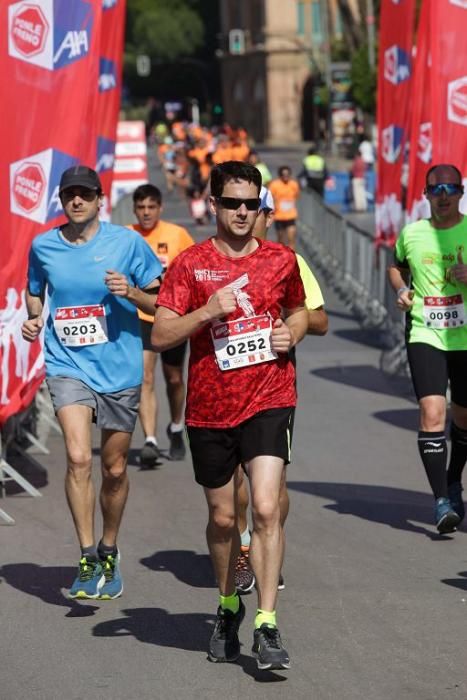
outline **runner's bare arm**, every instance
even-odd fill
[[[214,320],[224,317],[236,309],[236,300],[233,290],[229,287],[225,287],[216,291],[209,299],[207,303],[198,309],[183,316],[163,306],[157,307],[151,337],[151,342],[157,353],[178,345],[204,326]]]
[[[22,324],[22,333],[24,340],[31,342],[35,340],[39,335],[43,327],[44,323],[42,319],[43,303],[42,297],[38,296],[34,296],[30,294],[29,290],[26,290],[26,305],[28,313],[28,319]]]
[[[400,268],[395,265],[390,265],[388,268],[388,278],[391,285],[397,295],[396,305],[403,311],[408,311],[413,304],[413,300],[414,292],[408,287],[409,277],[409,271],[404,268]]]
[[[150,285],[143,289],[138,288],[130,285],[125,275],[109,269],[104,280],[106,285],[111,293],[127,299],[139,309],[144,312],[151,315],[155,314],[155,306],[160,284],[159,278],[155,279]]]
[[[326,312],[322,306],[315,309],[308,309],[308,325],[307,334],[310,335],[325,336],[328,330],[328,316]]]
[[[271,334],[271,347],[276,352],[287,352],[293,347],[298,344],[307,332],[308,326],[308,311],[304,306],[291,309],[284,309],[285,321],[279,318],[274,322]]]

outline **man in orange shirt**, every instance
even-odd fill
[[[300,188],[298,182],[291,177],[291,169],[287,166],[283,166],[278,169],[278,177],[270,183],[269,188],[274,200],[275,210],[274,218],[278,241],[290,247],[295,251],[296,227],[296,220],[298,215],[296,204],[300,194]]]
[[[139,232],[159,258],[165,271],[174,258],[182,251],[195,243],[185,228],[160,220],[162,209],[162,198],[160,190],[152,184],[138,186],[133,194],[134,212],[139,223],[128,227]],[[143,347],[144,372],[139,413],[141,424],[146,439],[140,454],[141,466],[147,468],[154,468],[159,461],[161,455],[157,441],[157,400],[155,388],[155,372],[157,355],[153,349],[150,340],[153,316],[139,312]],[[183,459],[186,451],[183,436],[183,412],[185,397],[185,386],[183,376],[183,368],[187,342],[161,353],[162,365],[171,417],[167,432],[170,442],[169,457],[174,460]]]

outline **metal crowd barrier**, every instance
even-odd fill
[[[388,362],[386,357],[381,360],[390,373],[406,372],[403,317],[395,304],[394,293],[387,280],[387,268],[393,258],[393,249],[383,246],[375,248],[373,234],[360,228],[326,205],[318,195],[312,191],[304,191],[299,201],[299,241],[306,255],[311,259],[313,266],[321,275],[329,287],[334,291],[363,327],[377,330],[382,350],[393,352],[393,362]]]

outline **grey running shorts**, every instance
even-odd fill
[[[93,421],[98,428],[133,433],[138,414],[141,389],[140,385],[112,393],[99,393],[78,379],[61,376],[46,377],[46,382],[49,390],[55,413],[62,407],[70,405],[85,405],[93,408]]]

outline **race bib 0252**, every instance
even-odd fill
[[[270,342],[271,332],[271,318],[266,315],[261,315],[224,322],[217,322],[212,324],[211,332],[217,364],[222,371],[240,368],[273,360],[277,358],[277,353],[272,351]]]

